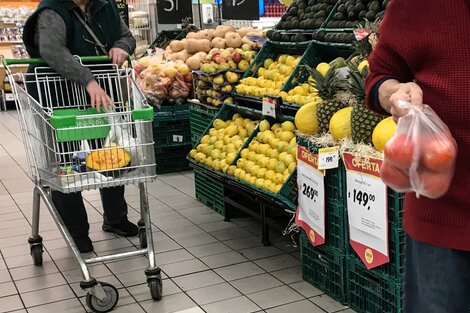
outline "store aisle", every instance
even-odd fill
[[[197,201],[194,195],[194,179],[191,172],[175,174],[160,175],[157,181],[149,186],[151,211],[154,225],[154,239],[158,262],[164,273],[164,297],[159,303],[151,300],[144,276],[147,259],[143,257],[128,260],[98,264],[91,267],[92,275],[102,281],[111,283],[119,289],[120,297],[118,305],[113,312],[120,313],[128,312],[189,313],[207,312],[212,313],[230,312],[237,313],[259,312],[280,313],[284,312],[307,313],[340,312],[349,313],[353,311],[334,301],[307,283],[302,281],[298,249],[293,247],[291,239],[272,233],[272,247],[263,247],[260,243],[260,226],[257,221],[250,218],[234,219],[230,222],[224,222],[222,217]],[[45,312],[83,312],[87,310],[83,291],[79,287],[81,274],[69,248],[65,244],[48,212],[44,209],[41,214],[40,233],[44,239],[45,250],[43,267],[34,267],[27,242],[30,230],[32,195],[32,184],[25,171],[27,165],[16,112],[0,112],[0,312]],[[102,218],[101,203],[97,192],[85,192],[85,196],[95,253],[101,255],[123,250],[137,249],[138,240],[117,237],[101,230]],[[130,206],[129,217],[135,222],[138,218],[138,196],[136,187],[129,187],[125,193]]]

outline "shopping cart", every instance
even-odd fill
[[[42,199],[78,262],[84,277],[79,286],[87,291],[86,302],[90,309],[96,312],[109,312],[118,303],[119,295],[115,287],[91,277],[87,265],[97,263],[148,254],[149,265],[145,272],[151,295],[154,300],[160,300],[162,296],[162,280],[160,268],[156,265],[146,184],[156,178],[156,169],[152,125],[153,111],[135,83],[133,70],[128,68],[123,69],[111,64],[100,64],[108,60],[107,57],[85,57],[78,59],[92,71],[98,83],[112,99],[116,107],[110,113],[98,112],[92,108],[85,89],[77,84],[64,78],[45,65],[41,59],[17,60],[3,60],[8,74],[15,100],[31,178],[34,182],[32,232],[28,240],[34,264],[38,266],[42,265],[43,244],[39,231],[40,201]],[[140,250],[84,259],[79,252],[70,234],[51,200],[51,191],[55,190],[66,193],[125,185],[139,185],[141,218],[138,223]],[[34,73],[26,74],[13,74],[7,66],[16,64],[31,64],[35,66]]]

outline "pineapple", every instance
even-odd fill
[[[365,66],[360,74],[357,67],[351,64],[348,64],[350,76],[349,79],[349,87],[354,99],[353,104],[353,109],[351,115],[351,131],[353,142],[356,143],[372,144],[372,133],[377,124],[385,117],[370,110],[365,106],[364,97],[365,99],[365,92],[364,85],[365,79],[368,73],[368,68]]]
[[[313,80],[313,85],[317,90],[318,96],[323,100],[318,104],[317,113],[320,134],[328,132],[330,119],[337,111],[349,105],[350,96],[340,88],[341,80],[336,76],[335,67],[330,67],[324,77],[318,70],[312,69],[311,73]]]

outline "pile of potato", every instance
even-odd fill
[[[260,48],[262,44],[250,40],[247,36],[254,36],[263,37],[263,31],[254,29],[250,27],[241,28],[237,31],[233,26],[221,25],[214,29],[207,29],[189,33],[185,39],[172,41],[165,51],[165,55],[168,60],[179,61],[185,62],[191,70],[195,70],[199,69],[201,64],[207,57],[209,52],[214,48],[222,49],[229,48],[239,48],[246,43],[253,48]]]

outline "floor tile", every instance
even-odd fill
[[[217,231],[211,232],[211,235],[222,241],[227,240],[233,239],[246,237],[252,234],[247,231],[237,227],[238,228],[230,228]]]
[[[198,225],[211,222],[223,220],[224,218],[223,216],[217,213],[209,213],[207,214],[203,214],[195,216],[192,216],[188,217],[189,220],[194,223]]]
[[[95,278],[99,278],[108,276],[112,275],[111,271],[103,264],[95,264],[93,265],[89,265],[88,268],[89,271],[91,276]],[[82,272],[79,268],[74,270],[64,271],[62,273],[68,283],[78,282],[82,280]]]
[[[77,313],[81,313],[85,312],[84,308],[81,303],[78,299],[71,299],[67,300],[61,301],[40,306],[34,307],[28,309],[28,313],[45,313],[58,312]]]
[[[94,251],[98,253],[99,252],[114,250],[122,248],[124,248],[132,246],[131,242],[125,238],[116,238],[114,239],[106,240],[93,243]]]
[[[189,260],[171,264],[169,264],[161,266],[161,267],[165,274],[172,278],[175,277],[184,275],[209,269],[206,265],[199,260],[195,259],[191,259],[193,260]]]
[[[192,308],[183,310],[175,312],[176,313],[206,313],[199,307],[194,307]]]
[[[260,274],[264,273],[265,271],[255,264],[251,262],[247,262],[215,269],[216,273],[226,280],[230,281]]]
[[[178,249],[180,250],[175,250],[167,252],[157,254],[156,256],[157,264],[161,266],[161,265],[170,264],[187,260],[194,259],[194,256],[187,251],[183,249]]]
[[[248,248],[259,246],[261,242],[261,239],[252,235],[250,235],[246,237],[229,240],[224,241],[224,245],[225,244],[235,250],[247,249]]]
[[[254,312],[260,310],[258,306],[245,296],[241,296],[239,297],[233,298],[213,303],[203,306],[203,309],[208,313],[249,313]]]
[[[284,255],[275,256],[255,261],[254,262],[258,265],[264,269],[269,272],[275,271],[291,267],[298,266],[300,263],[300,261],[296,259],[289,255],[283,254]]]
[[[197,307],[196,303],[189,297],[183,293],[175,294],[163,297],[160,301],[155,301],[151,300],[147,301],[144,301],[140,303],[146,312],[170,313],[174,313],[195,307]]]
[[[1,304],[0,308],[0,312],[8,312],[16,310],[22,309],[25,307],[24,306],[19,296],[20,295],[10,295],[12,296],[8,296],[0,298],[0,302]]]
[[[215,255],[203,257],[199,259],[206,264],[211,268],[214,268],[221,267],[233,264],[240,263],[247,261],[247,259],[240,254],[234,251],[229,251],[231,252],[227,252]]]
[[[112,311],[114,313],[146,313],[142,307],[139,304],[135,303],[131,303],[133,304],[122,305],[124,306],[119,306],[115,307]]]
[[[303,300],[301,301],[296,302],[288,304],[287,304],[270,309],[267,310],[268,313],[286,313],[297,312],[302,313],[300,312],[311,313],[324,313],[324,311],[315,305],[311,302],[307,300]]]
[[[237,289],[244,294],[247,294],[269,289],[275,288],[283,285],[283,283],[269,274],[261,274],[263,275],[258,275],[245,278],[229,282]]]
[[[9,258],[5,258],[5,264],[6,262],[8,268],[12,269],[13,268],[21,267],[33,264],[33,261],[31,255],[27,254],[28,255],[23,255],[11,257]],[[43,261],[49,261],[51,260],[48,254],[47,253],[43,253]]]
[[[201,228],[208,232],[213,232],[222,230],[227,229],[232,229],[234,228],[239,229],[239,227],[235,224],[230,222],[222,221],[224,220],[220,220],[218,221],[212,222],[199,225]]]
[[[51,287],[58,286],[66,284],[66,281],[60,273],[52,273],[54,274],[49,274],[41,276],[30,278],[25,279],[16,281],[16,285],[19,291],[22,293],[38,290]]]
[[[21,267],[10,269],[10,273],[14,280],[18,280],[35,277],[59,272],[57,266],[51,261],[47,261],[42,264],[42,266],[29,265]]]
[[[320,290],[316,288],[309,283],[305,281],[300,281],[302,282],[293,283],[289,285],[292,288],[305,297],[309,298],[323,294],[324,293]]]
[[[308,299],[312,302],[324,310],[328,312],[336,312],[343,309],[344,309],[348,308],[339,303],[328,296],[326,295],[321,295]]]
[[[54,287],[21,294],[21,297],[26,307],[31,307],[59,301],[68,299],[75,298],[75,295],[72,290],[68,285],[63,285]]]
[[[304,299],[303,297],[292,289],[287,286],[281,286],[276,288],[272,289],[261,291],[247,295],[250,299],[262,308],[266,309],[293,302],[298,301]]]
[[[203,305],[227,299],[236,297],[242,295],[237,290],[227,283],[223,283],[221,284],[215,285],[193,290],[187,292],[190,297],[197,303],[200,305]]]
[[[18,293],[17,289],[15,287],[14,283],[11,281],[8,282],[0,283],[0,298],[2,297],[14,295]]]
[[[132,258],[130,259],[113,262],[108,263],[107,265],[112,272],[116,274],[128,272],[140,269],[142,270],[148,267],[148,260],[146,257],[142,256],[143,257]]]
[[[152,300],[149,288],[146,282],[141,284],[133,286],[127,288],[130,293],[139,303],[143,301]],[[163,288],[163,296],[166,297],[175,294],[183,292],[172,280],[168,279],[164,279],[162,284]]]
[[[208,233],[199,227],[200,226],[193,225],[189,226],[188,226],[181,228],[177,228],[165,231],[166,234],[173,239],[176,240],[179,238],[193,236],[197,237],[198,236],[205,234],[207,234]]]
[[[11,276],[8,270],[4,269],[6,270],[0,270],[0,283],[11,282],[12,280]]]
[[[241,250],[239,250],[239,254],[240,253],[248,259],[251,260],[255,260],[272,256],[279,255],[284,253],[283,251],[273,246],[264,246],[260,245],[255,247],[250,248]]]
[[[203,235],[194,236],[190,236],[178,238],[178,243],[185,248],[188,248],[196,246],[208,244],[218,242],[217,238],[216,238],[209,234],[201,234]]]
[[[116,288],[123,288],[123,286],[118,280],[116,277],[111,275],[111,276],[100,277],[98,280],[100,282],[104,282],[112,285]],[[74,292],[77,297],[83,297],[85,296],[87,292],[85,290],[81,289],[80,284],[81,283],[78,282],[70,284],[70,286]]]
[[[202,206],[185,209],[182,209],[178,210],[178,213],[186,217],[187,218],[191,219],[191,217],[193,217],[208,214],[212,213],[213,211],[209,208],[203,205],[200,205]]]
[[[209,286],[219,284],[224,282],[224,280],[212,270],[208,270],[210,271],[206,271],[187,275],[174,278],[174,282],[184,291],[187,291]]]
[[[301,268],[300,266],[297,266],[273,272],[271,274],[278,279],[286,284],[302,281],[302,273]]]
[[[139,285],[146,281],[146,277],[145,273],[143,269],[139,270],[137,270],[123,273],[115,274],[117,278],[123,285],[127,287],[132,286]]]
[[[192,247],[188,247],[187,250],[196,257],[200,258],[201,257],[213,255],[231,251],[231,248],[230,248],[222,243],[218,242],[214,242],[216,243],[211,243],[209,244],[196,246]]]

